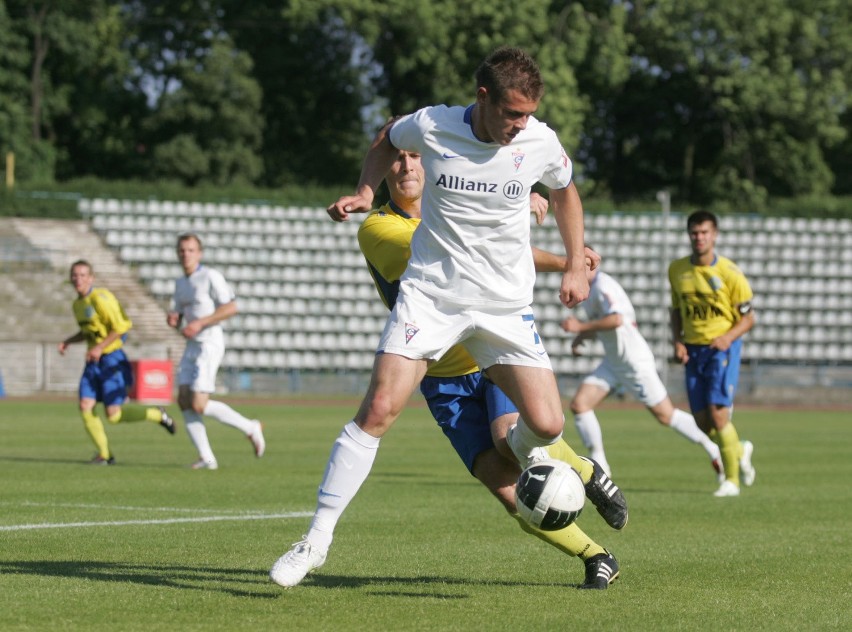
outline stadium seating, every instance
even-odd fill
[[[82,199],[78,209],[111,248],[137,270],[140,279],[165,307],[180,271],[175,259],[175,238],[181,232],[196,231],[205,243],[205,261],[221,270],[236,289],[241,312],[227,323],[229,345],[224,367],[242,370],[369,370],[387,311],[378,299],[356,242],[356,232],[364,216],[355,214],[349,223],[331,223],[323,208],[228,204],[207,204],[148,200]],[[718,252],[738,262],[753,284],[758,325],[747,337],[743,355],[746,362],[852,364],[852,220],[781,218],[741,215],[722,217]],[[665,227],[660,214],[608,213],[586,215],[586,238],[603,256],[603,268],[619,280],[634,300],[639,326],[661,359],[669,353],[668,306],[670,301],[666,273],[669,260],[689,254],[683,215],[671,215]],[[541,274],[537,282],[534,306],[539,329],[559,373],[578,375],[589,371],[600,357],[601,349],[593,344],[580,358],[571,355],[571,339],[558,325],[569,313],[558,303],[559,274]],[[559,252],[562,240],[551,216],[543,226],[532,226],[533,245]]]

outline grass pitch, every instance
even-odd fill
[[[294,590],[281,590],[266,577],[274,560],[305,532],[329,449],[355,406],[237,405],[242,412],[265,422],[268,450],[264,459],[255,459],[249,443],[233,429],[208,421],[209,434],[220,465],[219,471],[191,471],[187,466],[196,457],[182,426],[174,438],[153,424],[129,424],[106,428],[119,465],[98,468],[85,464],[93,452],[72,401],[32,403],[0,400],[0,630],[210,630],[582,630],[798,630],[852,629],[852,457],[852,416],[848,412],[769,411],[737,408],[736,420],[741,436],[755,442],[756,485],[735,499],[713,499],[714,476],[702,450],[661,427],[642,409],[602,408],[599,412],[614,476],[630,502],[630,522],[622,533],[610,530],[589,505],[578,523],[620,560],[622,577],[606,592],[574,590],[583,577],[582,564],[523,534],[497,503],[467,473],[423,407],[410,407],[383,441],[373,472],[341,521],[326,565]],[[569,421],[565,433],[571,445],[580,445]]]

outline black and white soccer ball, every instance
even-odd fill
[[[526,522],[538,529],[545,531],[554,531],[562,529],[573,523],[580,514],[585,502],[585,489],[580,475],[569,465],[561,460],[547,459],[535,463],[524,470],[521,474],[516,485],[515,496],[518,513]]]

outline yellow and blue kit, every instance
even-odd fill
[[[79,386],[79,397],[95,399],[109,406],[123,403],[127,396],[127,392],[133,381],[130,364],[122,348],[127,333],[132,327],[132,322],[114,295],[106,288],[92,288],[86,296],[77,298],[73,303],[73,313],[89,349],[100,343],[112,332],[118,332],[121,336],[105,348],[99,362],[86,364]]]
[[[737,338],[726,351],[709,348],[710,343],[730,330],[750,308],[753,293],[746,277],[734,262],[724,257],[716,256],[711,265],[693,265],[689,256],[673,261],[669,267],[672,307],[680,312],[684,341],[689,354],[686,370],[687,393],[692,411],[702,410],[711,405],[732,407],[739,375],[742,340]]]

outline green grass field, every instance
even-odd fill
[[[233,429],[207,422],[221,469],[211,472],[188,469],[195,455],[182,427],[174,438],[150,423],[106,428],[119,464],[110,468],[85,465],[92,452],[72,401],[35,403],[0,400],[0,629],[5,630],[567,630],[852,630],[852,417],[849,413],[737,409],[740,435],[754,440],[757,482],[737,499],[713,499],[714,476],[702,450],[661,427],[642,409],[602,408],[600,415],[614,476],[630,501],[630,522],[623,532],[612,532],[589,505],[579,524],[619,559],[622,577],[607,591],[577,591],[583,565],[522,533],[496,502],[467,473],[423,407],[410,407],[383,441],[373,472],[341,521],[326,565],[299,587],[285,591],[268,581],[269,567],[306,529],[330,446],[355,409],[351,404],[317,407],[257,402],[237,407],[265,422],[269,452],[255,460],[249,443]],[[570,444],[580,445],[570,422],[565,428]]]

